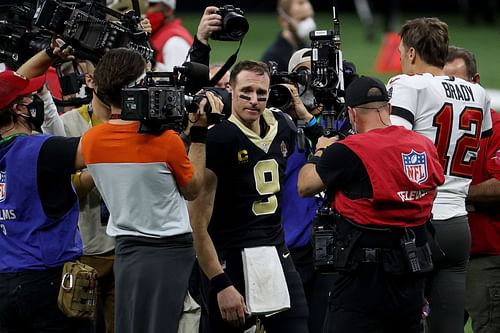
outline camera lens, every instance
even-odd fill
[[[289,89],[285,86],[280,84],[276,84],[271,86],[268,101],[268,106],[277,108],[285,111],[291,107],[292,97]]]
[[[237,40],[242,39],[249,29],[249,24],[245,17],[241,15],[234,12],[230,12],[224,17],[223,22],[223,26],[228,35]]]

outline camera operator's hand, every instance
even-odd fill
[[[329,146],[333,144],[338,141],[339,141],[339,137],[338,136],[328,137],[323,136],[319,138],[317,143],[316,146],[316,151],[314,155],[317,156],[321,156],[324,150]]]
[[[188,127],[186,132],[189,133],[190,128],[194,126],[203,127],[207,127],[208,123],[207,116],[204,110],[205,108],[206,103],[208,103],[208,99],[207,98],[203,98],[199,103],[199,105],[198,109],[196,113],[189,113],[189,120]],[[202,91],[197,94],[203,93],[203,91]]]
[[[152,32],[152,26],[148,18],[143,18],[140,23],[141,28],[142,26],[143,31],[147,33],[147,34],[151,34]]]
[[[75,56],[73,55],[74,49],[70,46],[66,42],[59,38],[53,37],[51,43],[51,47],[53,55],[53,58],[57,57],[61,59],[63,61],[67,61],[74,60]]]
[[[222,24],[222,18],[217,12],[219,7],[212,6],[208,6],[205,10],[199,24],[196,36],[200,42],[208,46],[208,40],[213,32],[221,30]]]
[[[306,108],[301,100],[296,86],[292,84],[282,84],[289,90],[292,97],[292,104],[291,108],[293,108],[290,113],[294,114],[297,118],[297,119],[304,120],[306,123],[310,121],[313,117],[313,116]]]

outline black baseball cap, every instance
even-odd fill
[[[389,98],[387,90],[384,84],[379,80],[375,78],[366,76],[361,76],[353,81],[347,88],[345,94],[345,98],[346,104],[350,107],[354,107],[372,102],[388,102]]]

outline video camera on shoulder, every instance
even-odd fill
[[[141,19],[139,14],[132,11],[123,14],[108,8],[104,5],[92,0],[69,2],[60,2],[56,0],[45,0],[36,10],[33,19],[34,26],[59,35],[76,50],[75,57],[79,59],[86,59],[96,62],[108,51],[114,48],[123,47],[136,50],[147,60],[153,59],[153,49],[149,46],[147,34],[138,27]],[[114,20],[106,19],[107,15],[114,18]]]
[[[211,38],[215,40],[226,41],[238,41],[242,40],[249,29],[249,25],[247,20],[244,15],[244,12],[240,8],[236,8],[232,5],[224,5],[219,8],[217,12],[222,18],[222,29],[218,31],[212,33]]]
[[[179,132],[186,127],[188,119],[188,113],[196,113],[205,94],[208,90],[224,103],[223,115],[213,113],[209,103],[205,104],[204,110],[207,115],[209,123],[213,124],[228,116],[231,111],[231,97],[226,89],[213,87],[202,87],[208,84],[208,69],[206,65],[190,62],[174,68],[173,72],[146,72],[144,80],[126,88],[122,89],[122,110],[121,119],[125,120],[140,121],[141,125],[139,132],[146,133],[159,134],[168,129],[172,129]],[[195,95],[201,89],[203,89],[203,94]]]
[[[139,13],[132,11],[123,14],[108,8],[99,2],[90,0],[78,1],[47,0],[43,1],[31,0],[24,1],[4,1],[0,6],[0,61],[7,63],[9,67],[15,69],[38,52],[50,46],[52,35],[57,34],[75,49],[75,58],[82,60],[90,60],[96,63],[109,49],[121,47],[131,48],[139,52],[148,60],[153,58],[153,49],[149,46],[148,37],[139,27],[140,17]]]

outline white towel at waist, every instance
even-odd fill
[[[270,315],[290,308],[290,298],[284,272],[275,246],[264,246],[262,247],[246,248],[242,250],[242,258],[245,281],[245,296],[248,311],[252,314],[265,314]]]

